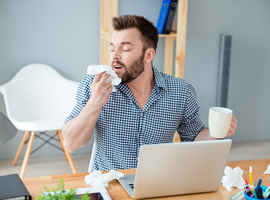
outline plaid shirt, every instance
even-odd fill
[[[153,66],[155,81],[155,85],[148,101],[142,111],[131,91],[126,84],[119,84],[116,88],[116,92],[111,93],[108,103],[102,108],[96,124],[94,133],[96,146],[93,165],[91,171],[96,170],[104,171],[114,169],[123,169],[136,168],[137,164],[137,158],[139,154],[139,149],[141,145],[164,143],[171,143],[176,129],[180,136],[182,142],[187,141],[193,141],[198,133],[205,127],[199,116],[199,107],[196,101],[196,96],[194,88],[184,80],[160,72]],[[93,75],[86,75],[79,85],[76,97],[77,103],[70,115],[66,120],[66,122],[78,115],[87,102],[91,95],[90,87],[94,77]]]

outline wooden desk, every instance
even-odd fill
[[[60,178],[64,177],[65,189],[74,188],[91,187],[85,183],[84,178],[88,173],[79,173],[77,174],[73,174],[59,175],[39,177],[27,178],[23,178],[23,181],[31,194],[33,198],[45,191],[45,190],[41,184],[45,184],[47,188],[51,189],[53,187],[57,188]],[[267,168],[270,163],[270,159],[264,159],[262,160],[257,160],[237,161],[229,162],[226,164],[232,168],[232,169],[238,166],[244,171],[243,178],[249,180],[249,166],[252,166],[253,170],[253,180],[257,182],[261,177],[263,185],[270,186],[270,175],[264,175],[263,173]],[[172,200],[194,199],[198,200],[205,199],[209,200],[214,199],[228,199],[239,190],[234,188],[232,192],[229,192],[221,185],[220,189],[215,192],[198,194],[175,196],[169,197],[157,198],[155,199],[163,200],[167,199]],[[109,183],[107,190],[113,200],[121,200],[132,199],[120,185],[115,179]],[[135,174],[135,169],[130,169],[128,170],[116,170],[122,172],[126,175],[131,174]],[[153,200],[154,198],[150,199]],[[193,179],[196,180],[196,178]]]

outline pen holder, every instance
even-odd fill
[[[246,200],[257,200],[258,198],[249,197],[246,193],[245,191],[244,193],[244,197],[245,195]],[[263,185],[259,187],[263,188],[262,189],[262,193],[264,193],[264,192],[267,188],[267,187]]]

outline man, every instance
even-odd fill
[[[67,119],[62,131],[64,138],[64,145],[68,151],[73,152],[86,144],[94,132],[96,146],[93,167],[90,171],[97,170],[103,170],[136,168],[138,155],[140,146],[147,144],[165,143],[172,142],[175,131],[177,130],[180,136],[182,142],[186,141],[215,139],[210,136],[208,129],[204,125],[199,116],[199,107],[196,101],[195,92],[194,88],[189,84],[185,80],[167,75],[158,71],[152,64],[155,55],[158,39],[158,32],[156,28],[153,24],[143,17],[127,15],[118,17],[113,19],[113,23],[114,31],[111,40],[111,52],[112,68],[123,81],[116,87],[117,91],[112,93],[112,84],[107,81],[110,76],[103,72],[94,76],[86,75],[80,84],[76,97],[77,104]],[[230,129],[227,136],[231,136],[235,132],[237,120],[233,117]]]

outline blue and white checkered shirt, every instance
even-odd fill
[[[96,170],[104,171],[109,170],[136,168],[139,151],[140,146],[148,144],[167,143],[171,143],[175,132],[177,130],[182,141],[193,141],[198,133],[205,127],[199,116],[199,107],[196,101],[196,96],[194,88],[184,80],[160,72],[153,66],[155,81],[155,85],[148,101],[142,111],[131,91],[126,84],[120,84],[115,86],[117,91],[111,93],[108,103],[102,108],[96,124],[94,133],[96,146],[93,165],[91,171]],[[70,115],[66,120],[67,121],[77,116],[80,112],[87,102],[91,95],[91,91],[90,87],[93,80],[94,76],[86,75],[79,86],[76,97],[77,103]]]

